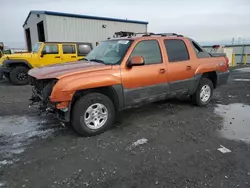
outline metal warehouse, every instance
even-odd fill
[[[35,43],[39,42],[91,42],[95,46],[96,42],[101,41],[113,36],[114,32],[122,31],[139,32],[147,32],[147,28],[148,22],[123,19],[90,16],[64,13],[55,12],[47,11],[30,11],[30,12],[25,21],[23,26],[25,33],[27,48],[30,51]]]

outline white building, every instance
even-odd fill
[[[147,32],[147,26],[148,22],[122,19],[111,18],[82,15],[63,13],[47,11],[30,11],[30,12],[25,21],[23,26],[25,33],[27,48],[30,51],[32,47],[37,41],[46,42],[91,42],[95,46],[97,42],[101,41],[113,36],[115,32],[121,31],[138,32]]]

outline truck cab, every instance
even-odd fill
[[[92,49],[92,44],[83,42],[53,42],[37,42],[30,53],[24,53],[24,52],[6,55],[3,56],[0,60],[0,74],[9,80],[12,84],[19,85],[23,85],[28,84],[28,74],[27,74],[30,69],[40,67],[68,62],[73,62],[85,57]]]

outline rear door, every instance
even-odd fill
[[[140,66],[127,67],[126,64],[122,71],[122,80],[124,91],[125,105],[128,106],[133,105],[144,102],[148,102],[158,100],[165,97],[168,92],[167,75],[166,65],[162,56],[162,55],[159,43],[157,40],[144,40],[140,41],[132,46],[133,49],[128,60],[135,56],[140,56],[144,58],[145,64]]]
[[[75,61],[77,60],[76,45],[77,44],[72,44],[66,43],[68,44],[63,43],[62,46],[62,53],[61,58],[62,62],[68,62]]]
[[[194,78],[194,76],[196,68],[196,63],[194,63],[191,59],[185,40],[181,39],[165,39],[164,42],[167,55],[168,59],[168,79],[170,86],[170,88],[171,92],[182,93],[191,92],[193,89],[195,83]]]

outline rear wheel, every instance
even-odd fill
[[[211,100],[213,93],[213,84],[211,80],[207,78],[202,78],[198,86],[197,90],[195,94],[191,95],[191,99],[194,104],[198,106],[204,106],[208,104]]]
[[[73,112],[71,122],[73,126],[81,135],[86,136],[92,136],[97,135],[104,132],[105,131],[110,127],[111,127],[114,121],[115,114],[115,110],[114,105],[110,98],[102,94],[98,93],[89,93],[79,99],[75,104],[73,108]]]
[[[14,67],[10,72],[9,76],[11,83],[15,84],[16,85],[24,85],[28,84],[28,73],[29,69],[27,67],[21,66],[16,66],[18,67]]]

